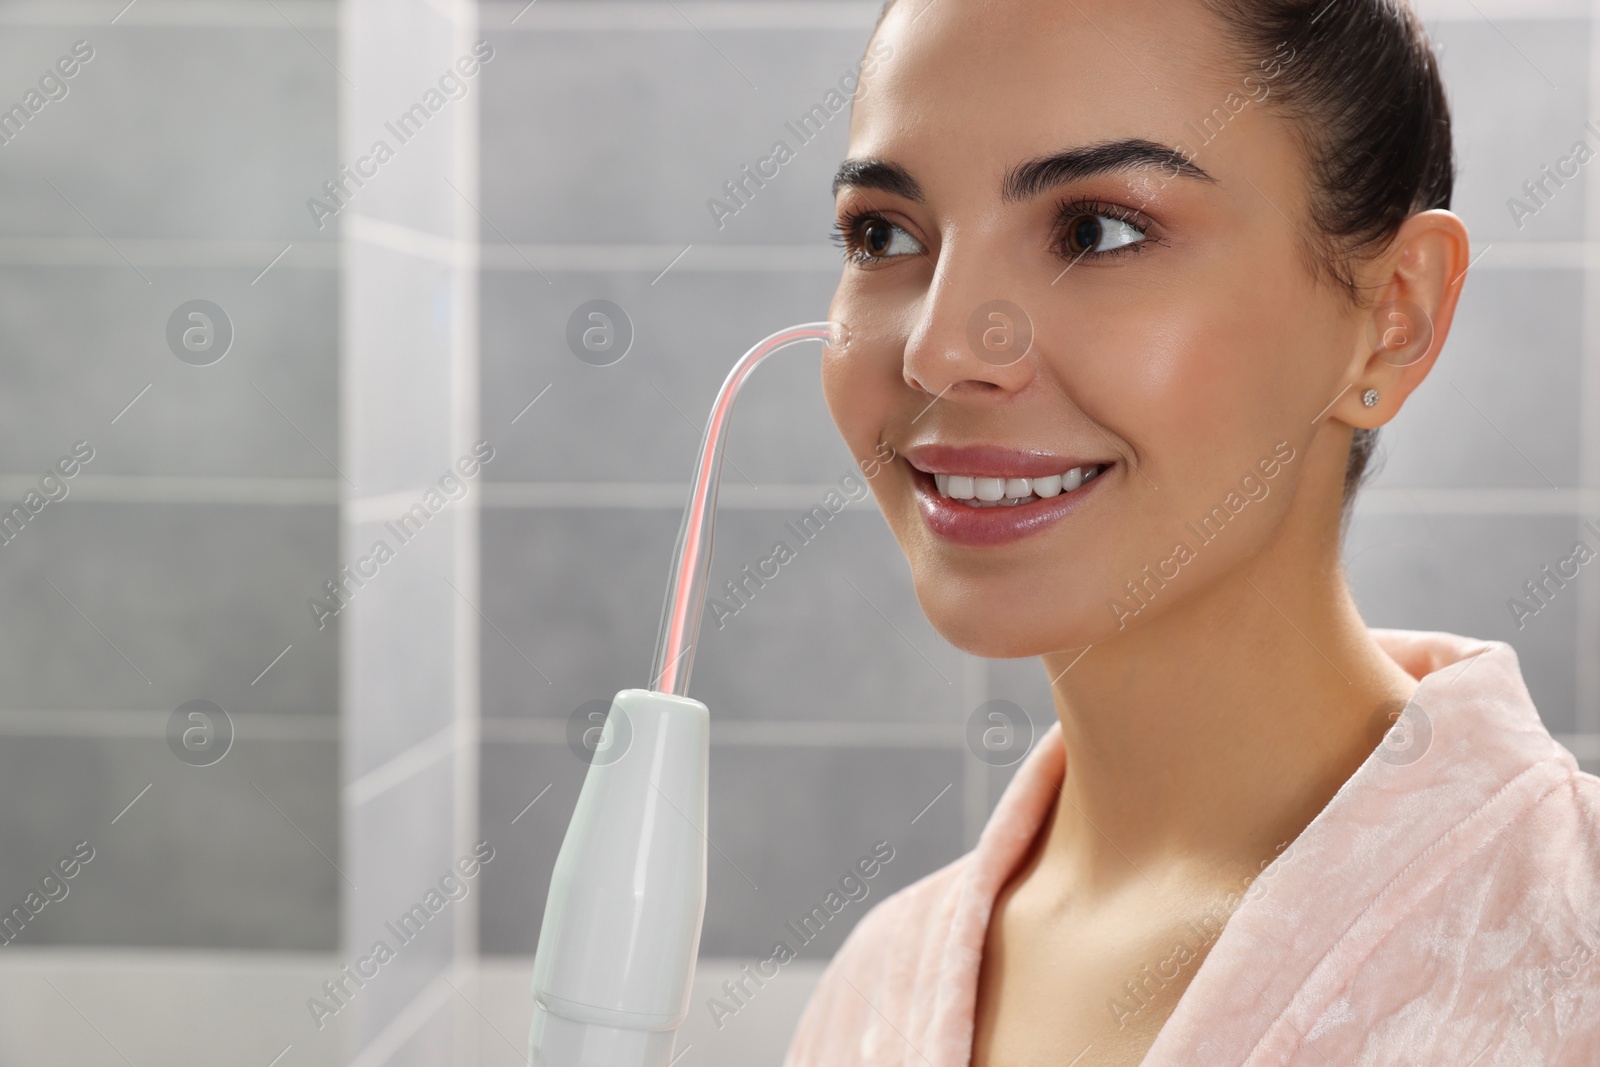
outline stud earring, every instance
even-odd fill
[[[1369,388],[1362,393],[1361,400],[1363,405],[1370,408],[1377,405],[1379,398],[1379,392],[1374,388]]]

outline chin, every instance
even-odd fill
[[[1012,659],[1039,656],[1056,651],[1080,648],[1100,638],[1086,616],[1088,608],[1081,605],[1064,610],[1060,603],[1036,603],[1031,597],[1014,595],[998,589],[981,588],[999,583],[954,582],[944,574],[931,580],[915,582],[917,598],[925,616],[946,641],[962,651],[987,659]]]

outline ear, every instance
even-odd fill
[[[1469,264],[1469,239],[1465,223],[1450,210],[1434,209],[1413,214],[1404,222],[1383,255],[1363,272],[1363,282],[1379,293],[1377,302],[1364,316],[1368,323],[1359,335],[1346,376],[1346,388],[1329,414],[1354,427],[1376,428],[1388,422],[1430,371],[1446,339]],[[1377,391],[1377,403],[1369,408],[1361,400],[1368,389]]]

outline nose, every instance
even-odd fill
[[[1006,276],[1005,264],[985,259],[977,252],[966,255],[951,242],[943,248],[931,282],[904,348],[903,377],[908,384],[933,396],[969,399],[1014,394],[1030,384],[1038,369],[1033,321],[1016,292],[1008,295],[1004,284],[995,281]]]

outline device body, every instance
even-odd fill
[[[617,693],[555,864],[534,966],[535,1011],[531,1034],[533,1067],[666,1067],[671,1058],[674,1033],[689,1011],[693,968],[705,908],[709,712],[704,704],[685,697],[632,688]]]
[[[706,706],[686,696],[707,586],[722,456],[734,401],[748,374],[771,353],[801,341],[821,339],[837,350],[848,342],[848,332],[835,323],[817,322],[788,328],[764,338],[735,364],[721,387],[707,423],[673,561],[649,689],[626,689],[615,697],[555,864],[537,946],[533,973],[534,1015],[530,1036],[531,1067],[669,1067],[676,1030],[687,1016],[705,901],[710,718]]]

